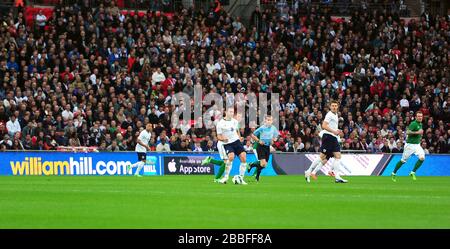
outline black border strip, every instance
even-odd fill
[[[114,248],[133,248],[137,246],[141,248],[311,248],[322,247],[345,248],[352,246],[360,248],[370,245],[379,248],[385,248],[397,243],[403,248],[409,245],[413,246],[419,243],[426,243],[428,248],[433,243],[444,243],[448,242],[449,229],[421,229],[417,230],[409,229],[327,229],[237,229],[233,230],[229,229],[133,229],[126,230],[120,229],[112,229],[96,230],[92,229],[74,230],[47,230],[43,229],[37,230],[0,230],[0,238],[5,242],[11,242],[15,246],[29,244],[35,247],[40,246],[60,248],[79,246],[83,248],[90,248],[97,244],[101,248],[106,248],[110,245]],[[180,243],[187,238],[196,238],[196,243]],[[210,243],[206,244],[203,238],[209,236]]]
[[[395,154],[388,154],[389,157],[388,160],[386,160],[383,166],[378,174],[378,176],[381,176],[382,175],[389,164],[394,157]]]

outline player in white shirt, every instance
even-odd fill
[[[210,156],[208,156],[202,161],[202,165],[206,165],[211,163],[219,166],[219,169],[215,176],[214,182],[219,182],[223,175],[225,171],[226,166],[226,162],[228,159],[227,153],[225,150],[223,141],[218,141],[217,144],[217,148],[219,153],[220,159],[221,160],[217,160]],[[236,115],[236,120],[240,121],[242,117],[238,112]]]
[[[145,164],[146,160],[146,152],[151,150],[149,144],[148,146],[151,137],[152,125],[150,123],[146,125],[146,129],[140,132],[140,133],[137,139],[137,143],[135,149],[137,153],[138,157],[138,162],[128,165],[127,168],[128,173],[131,174],[132,168],[138,167],[135,173],[135,176],[142,177],[139,173],[141,171]]]
[[[334,157],[334,161],[332,167],[336,183],[347,183],[347,181],[340,177],[340,161],[341,157],[339,140],[340,142],[340,136],[343,136],[343,132],[338,129],[338,124],[339,120],[338,113],[338,102],[332,99],[330,106],[331,111],[327,113],[324,120],[322,124],[323,131],[321,131],[322,139],[322,145],[320,149],[320,157],[313,162],[310,167],[305,173],[305,178],[308,183],[310,182],[310,178],[312,175],[315,179],[315,169],[319,168],[326,163],[329,158]]]
[[[218,183],[226,184],[228,180],[232,165],[234,159],[236,154],[239,156],[241,162],[239,171],[239,175],[241,179],[242,184],[246,185],[247,184],[244,180],[244,176],[246,168],[246,153],[244,148],[240,140],[239,128],[239,124],[237,120],[233,118],[234,112],[234,108],[228,108],[226,112],[226,117],[219,121],[216,127],[217,132],[218,140],[223,142],[223,146],[227,155],[228,160],[226,161],[225,174],[223,178]]]

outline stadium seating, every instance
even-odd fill
[[[115,139],[122,150],[134,150],[137,132],[148,122],[153,123],[152,149],[162,137],[167,137],[173,150],[192,150],[195,141],[200,140],[204,150],[215,149],[217,138],[214,130],[201,128],[174,129],[170,127],[171,115],[175,108],[169,104],[173,92],[192,93],[191,84],[201,84],[205,92],[217,92],[223,96],[227,93],[278,92],[281,98],[280,126],[282,137],[274,146],[277,151],[317,151],[320,140],[317,136],[330,99],[338,99],[341,103],[340,115],[344,118],[340,126],[344,133],[343,148],[378,153],[400,150],[405,138],[405,132],[414,112],[421,110],[425,114],[423,146],[431,153],[448,153],[450,140],[449,73],[449,16],[400,18],[396,12],[356,11],[350,16],[334,16],[308,5],[298,12],[288,6],[287,18],[279,13],[276,5],[268,5],[259,12],[253,12],[247,26],[222,9],[208,11],[183,9],[172,13],[155,11],[135,11],[120,9],[126,1],[117,1],[116,6],[77,6],[71,11],[60,6],[38,8],[30,6],[0,18],[0,122],[6,125],[12,115],[18,116],[22,134],[21,139],[0,134],[0,149],[53,149],[69,147],[95,147],[102,151]],[[34,26],[36,15],[41,9],[47,18],[46,26],[42,29]],[[244,127],[242,133],[247,141],[252,130]],[[19,139],[18,146],[12,148],[10,140]],[[211,149],[207,145],[210,140],[214,144]],[[181,148],[182,141],[190,146]]]

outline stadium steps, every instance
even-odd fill
[[[422,0],[404,0],[404,4],[407,6],[409,13],[410,16],[413,17],[417,17],[421,15],[423,11],[422,10]]]
[[[14,3],[14,1],[12,0],[2,0],[4,1],[0,1],[0,15],[3,16],[7,15],[12,8]]]
[[[14,0],[2,0],[1,2],[0,0],[0,5],[1,7],[5,7],[12,8],[14,4]]]
[[[226,11],[231,14],[231,16],[235,17],[240,16],[241,18],[241,22],[245,25],[247,25],[251,16],[252,13],[255,9],[258,3],[258,1],[252,0],[230,0],[228,6],[224,6]]]

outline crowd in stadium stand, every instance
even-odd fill
[[[320,10],[309,7],[305,16],[291,10],[282,16],[276,8],[254,11],[248,26],[219,8],[208,11],[186,9],[178,10],[170,19],[160,13],[150,11],[142,15],[123,14],[112,2],[95,8],[81,5],[56,6],[51,16],[46,17],[39,12],[31,25],[26,24],[24,10],[15,10],[0,19],[0,150],[54,150],[61,146],[96,146],[101,151],[133,151],[138,133],[148,122],[153,124],[151,148],[157,151],[216,151],[217,136],[214,129],[196,128],[172,129],[170,123],[173,108],[170,104],[172,93],[183,92],[193,96],[193,85],[201,84],[204,93],[215,92],[224,96],[231,93],[266,93],[275,92],[280,94],[280,123],[281,137],[273,146],[277,151],[306,152],[318,151],[320,144],[318,134],[330,100],[337,99],[341,102],[340,114],[343,118],[339,125],[344,133],[343,149],[375,152],[402,152],[408,125],[417,111],[425,113],[422,147],[429,153],[448,153],[450,141],[450,97],[449,93],[450,65],[450,20],[448,16],[423,15],[419,21],[400,19],[397,14],[365,11],[356,12],[348,19],[335,19]],[[251,147],[250,128],[242,126],[243,142],[249,151]]]

